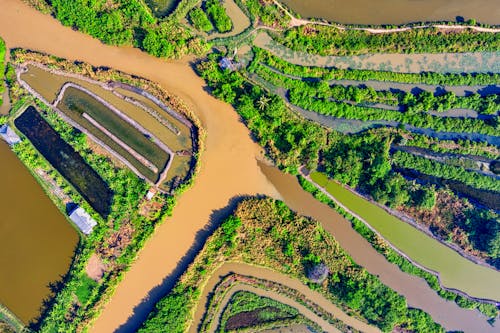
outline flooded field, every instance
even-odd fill
[[[112,200],[112,192],[101,178],[83,159],[73,148],[60,138],[59,134],[45,121],[33,106],[31,106],[15,120],[15,124],[18,129],[25,134],[35,147],[54,168],[73,185],[86,201],[101,215],[105,217],[109,214]]]
[[[500,24],[500,8],[497,0],[380,0],[376,1],[366,0],[310,0],[306,1],[300,0],[278,0],[305,18],[321,18],[329,21],[348,24],[401,24],[415,22],[440,21],[454,21],[474,19],[481,23]]]
[[[164,168],[169,158],[168,153],[161,149],[130,124],[123,120],[105,105],[96,100],[91,96],[80,90],[70,87],[65,92],[60,104],[57,107],[73,120],[90,132],[100,140],[104,141],[106,145],[111,146],[114,151],[120,146],[122,152],[124,149],[127,153],[125,158],[137,168],[153,182],[155,182],[158,177],[159,172]]]
[[[38,316],[43,300],[50,295],[49,284],[58,281],[67,271],[71,262],[74,250],[78,242],[78,234],[58,209],[47,196],[34,178],[4,142],[0,139],[0,212],[0,303],[6,306],[20,319],[26,323]]]

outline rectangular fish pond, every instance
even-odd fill
[[[109,214],[112,201],[113,193],[106,183],[84,160],[73,148],[62,139],[59,135],[36,110],[34,106],[30,106],[14,122],[16,126],[32,143],[35,147],[45,158],[63,177],[67,179],[82,196],[101,216],[105,217]]]
[[[164,169],[170,157],[168,153],[153,142],[143,133],[136,128],[130,123],[126,121],[107,106],[85,92],[73,87],[68,87],[64,93],[62,100],[57,106],[61,111],[95,137],[101,141],[126,160],[145,177],[154,183],[158,178],[159,173]]]

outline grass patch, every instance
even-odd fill
[[[86,302],[90,299],[93,289],[98,286],[98,283],[89,277],[85,274],[84,273],[80,279],[79,283],[75,290],[75,294],[81,304],[86,304]]]

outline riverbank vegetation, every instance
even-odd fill
[[[43,332],[62,331],[76,331],[85,327],[97,316],[121,278],[135,258],[137,253],[154,230],[171,212],[177,196],[189,186],[199,167],[197,161],[199,150],[202,145],[198,130],[199,123],[181,101],[169,95],[158,86],[146,80],[108,69],[96,68],[84,63],[75,63],[45,55],[16,49],[12,54],[13,63],[20,64],[26,61],[35,61],[73,73],[80,73],[105,83],[111,79],[133,85],[140,86],[167,105],[182,113],[195,124],[193,128],[194,165],[187,177],[177,184],[172,193],[168,195],[153,189],[153,196],[150,200],[144,197],[152,187],[113,159],[84,135],[64,121],[56,112],[35,98],[22,88],[16,80],[12,80],[10,88],[13,107],[12,114],[18,114],[22,106],[31,103],[37,105],[38,113],[69,146],[80,155],[83,159],[108,185],[114,193],[108,216],[101,217],[61,174],[26,140],[15,146],[14,151],[35,176],[34,170],[41,169],[57,183],[66,196],[90,213],[97,223],[91,235],[81,236],[79,246],[76,251],[70,269],[54,291],[54,297],[46,301],[40,317],[29,324],[30,328]],[[103,272],[98,276],[88,276],[86,270],[90,256],[103,266]],[[50,195],[62,212],[66,215],[66,203],[56,196]],[[45,180],[36,177],[43,185]]]
[[[420,268],[413,264],[406,258],[399,254],[363,222],[338,205],[328,197],[310,182],[303,177],[299,176],[299,182],[303,189],[312,194],[318,200],[330,206],[351,222],[353,228],[361,235],[372,244],[375,250],[382,254],[390,262],[397,265],[402,271],[425,279],[429,286],[434,290],[442,297],[448,300],[453,301],[461,307],[472,309],[476,308],[489,318],[496,318],[498,311],[495,305],[487,303],[477,302],[451,291],[448,291],[441,287],[440,283],[436,275],[430,273]],[[426,223],[433,222],[430,220],[426,220]],[[438,193],[438,197],[442,195],[442,193]]]
[[[444,241],[451,241],[460,246],[463,251],[485,258],[493,265],[498,265],[498,254],[480,251],[470,239],[480,235],[496,238],[498,234],[497,223],[485,223],[490,220],[495,221],[495,217],[485,217],[492,213],[486,209],[467,203],[468,210],[460,212],[471,218],[477,218],[477,222],[469,223],[467,229],[460,227],[461,222],[455,220],[457,216],[446,213],[459,203],[468,201],[448,191],[435,187],[425,186],[407,179],[391,168],[390,147],[396,142],[410,144],[414,141],[445,151],[463,143],[463,149],[468,152],[481,151],[485,154],[495,154],[496,148],[490,145],[466,141],[441,141],[422,135],[416,135],[401,128],[379,128],[349,136],[328,129],[317,123],[305,120],[288,109],[283,99],[267,92],[261,87],[246,79],[242,73],[221,71],[217,65],[217,55],[213,54],[205,61],[199,64],[197,68],[200,74],[207,82],[215,96],[233,104],[256,139],[266,150],[268,154],[278,166],[294,173],[303,164],[311,170],[319,168],[326,171],[328,175],[363,192],[368,194],[381,203],[408,213],[420,223],[427,227],[423,220],[436,221],[436,225],[443,223],[446,227],[435,228],[431,225],[431,231]],[[443,193],[448,193],[445,201]],[[432,218],[428,219],[430,213]]]
[[[238,260],[255,265],[267,267],[302,281],[351,314],[364,319],[385,331],[396,329],[436,332],[443,332],[442,328],[433,322],[430,316],[420,310],[409,308],[404,298],[385,286],[374,276],[355,264],[338,245],[334,238],[316,222],[304,217],[298,216],[281,202],[270,199],[247,199],[239,204],[232,216],[228,217],[209,239],[192,264],[179,280],[170,293],[160,300],[139,332],[162,330],[173,332],[181,332],[187,329],[192,310],[199,300],[204,281],[215,271],[222,261],[231,261]],[[307,266],[317,262],[322,262],[329,268],[330,274],[323,284],[310,283],[306,274]]]
[[[493,135],[497,134],[499,102],[498,95],[493,94],[482,97],[476,93],[466,97],[457,97],[453,92],[447,92],[441,95],[435,95],[426,91],[416,93],[408,92],[393,92],[389,90],[377,91],[370,87],[331,84],[327,81],[320,80],[310,81],[294,78],[276,72],[266,66],[257,64],[249,66],[249,71],[275,87],[285,89],[284,96],[290,103],[303,109],[338,118],[368,121],[380,120],[413,126],[419,128],[429,128],[436,131],[447,132],[463,132]],[[495,114],[495,116],[484,120],[465,117],[451,117],[432,114],[428,111],[435,111],[440,112],[464,108],[487,114]]]
[[[56,0],[48,2],[42,0],[30,1],[37,8],[50,8],[50,13],[64,25],[81,31],[97,38],[107,44],[116,45],[130,45],[141,49],[158,57],[178,57],[188,54],[200,54],[206,51],[205,42],[193,35],[189,29],[179,22],[186,16],[188,10],[196,4],[187,4],[187,12],[184,5],[178,5],[173,14],[164,19],[156,17],[148,6],[142,1],[134,0],[125,2],[116,0],[104,2],[70,1]],[[183,15],[177,15],[176,11],[183,12]],[[181,3],[188,3],[188,1],[181,1]]]
[[[418,29],[411,29],[404,31],[384,33],[371,33],[367,31],[350,29],[342,30],[335,27],[316,25],[307,25],[289,29],[282,34],[273,34],[274,39],[285,46],[293,50],[322,55],[354,55],[380,53],[427,53],[452,52],[496,51],[500,49],[500,35],[495,33],[478,32],[467,29],[455,32],[448,32],[443,29],[434,28]]]
[[[4,79],[4,74],[6,69],[5,66],[5,60],[6,48],[5,43],[0,37],[0,107],[3,103],[3,94],[5,90]]]

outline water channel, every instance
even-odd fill
[[[380,0],[376,1],[368,0],[279,0],[305,18],[322,18],[334,22],[349,24],[400,24],[424,21],[455,21],[459,16],[466,20],[473,19],[481,23],[500,24],[500,7],[497,0]]]
[[[21,320],[26,323],[38,315],[42,300],[50,295],[48,285],[57,281],[65,274],[70,265],[74,249],[78,241],[78,234],[57,208],[46,195],[40,186],[4,141],[0,140],[0,264],[0,303],[8,307]]]
[[[193,187],[181,196],[171,218],[159,227],[140,253],[138,259],[129,270],[92,328],[94,332],[132,331],[142,322],[156,301],[161,298],[199,249],[215,223],[227,214],[241,196],[259,194],[282,198],[295,210],[302,212],[299,208],[321,204],[310,197],[307,201],[304,191],[287,187],[294,179],[276,171],[262,170],[255,159],[263,155],[261,148],[251,140],[250,133],[230,106],[210,96],[206,91],[204,82],[193,71],[188,60],[167,62],[147,55],[135,49],[107,46],[96,40],[61,25],[51,17],[37,12],[19,1],[1,0],[2,6],[0,13],[0,34],[6,41],[8,47],[23,47],[74,60],[78,59],[99,66],[108,66],[158,82],[167,90],[183,99],[199,116],[208,134],[205,141],[206,149],[201,159],[202,167]],[[469,332],[494,332],[478,312],[461,309],[456,305],[440,298],[422,280],[403,273],[395,266],[388,263],[372,249],[370,245],[351,229],[348,223],[341,222],[333,210],[329,209],[314,214],[327,214],[317,217],[339,241],[356,261],[366,267],[371,273],[379,275],[383,282],[407,297],[409,304],[421,307],[449,329],[459,329]]]

